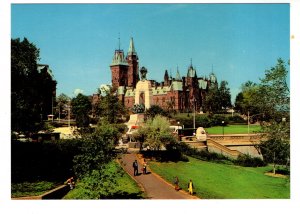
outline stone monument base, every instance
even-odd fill
[[[129,120],[126,124],[128,128],[129,128],[134,125],[138,125],[136,126],[143,124],[141,123],[145,123],[144,122],[145,115],[144,114],[133,114],[129,116],[131,117],[130,118]]]

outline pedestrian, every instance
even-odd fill
[[[69,185],[70,189],[71,191],[75,186],[74,178],[72,177],[71,177],[65,182]]]
[[[188,184],[188,188],[189,194],[193,195],[193,190],[194,186],[193,188],[193,183],[191,179],[190,180]]]
[[[138,164],[136,159],[133,163],[134,172],[134,176],[137,176],[138,174]]]
[[[146,159],[144,159],[143,168],[143,174],[147,174],[147,164]]]
[[[179,180],[177,176],[176,176],[174,180],[175,188],[176,191],[179,191],[180,187],[179,189]]]

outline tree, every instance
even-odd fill
[[[104,118],[110,123],[114,124],[118,122],[126,113],[125,107],[122,104],[119,100],[118,96],[115,89],[111,87],[107,89],[103,88],[102,90],[106,93],[104,95],[102,91],[102,94],[97,110],[97,114]],[[99,93],[101,94],[101,92],[99,89]]]
[[[221,105],[219,97],[220,97],[219,95],[218,84],[216,83],[212,83],[207,94],[206,93],[205,99],[203,105],[204,111],[209,113],[212,114],[216,113],[221,110]]]
[[[90,99],[86,96],[80,93],[76,96],[78,97],[73,98],[71,102],[72,110],[73,114],[75,114],[76,122],[77,126],[80,127],[87,127],[89,124],[89,114],[91,110],[92,107]]]
[[[11,40],[11,118],[12,130],[19,131],[34,131],[38,129],[43,118],[52,113],[52,100],[55,92],[56,82],[48,72],[47,68],[43,69],[39,72],[37,68],[37,62],[39,59],[39,49],[34,44],[29,42],[25,37],[21,42],[19,38]]]
[[[239,111],[241,114],[248,115],[248,113],[251,115],[259,114],[260,113],[259,110],[258,102],[256,102],[260,99],[259,90],[259,85],[250,81],[245,82],[247,83],[242,84],[241,89],[242,87],[242,91],[237,95],[235,102],[235,109]],[[261,113],[260,117],[262,115]]]
[[[157,115],[166,116],[167,116],[167,112],[159,106],[157,105],[152,105],[150,108],[145,111],[145,114],[147,118],[152,119]]]
[[[93,172],[93,170],[102,170],[105,166],[105,164],[109,163],[115,156],[114,149],[118,142],[119,134],[118,129],[112,125],[106,122],[99,124],[93,133],[89,133],[83,134],[81,139],[79,139],[82,143],[80,149],[80,154],[74,157],[74,170],[77,177],[81,178]]]
[[[259,96],[257,102],[260,112],[268,116],[270,122],[262,124],[262,130],[264,134],[262,139],[264,139],[259,146],[264,158],[267,161],[273,163],[273,172],[275,173],[276,164],[281,164],[284,162],[288,162],[290,154],[289,150],[290,142],[290,125],[289,121],[290,101],[289,89],[286,80],[288,72],[282,59],[278,59],[276,66],[270,69],[265,71],[265,77],[261,79],[261,83],[259,89]]]
[[[226,109],[232,106],[231,103],[231,98],[230,89],[228,87],[228,82],[226,81],[221,81],[220,86],[218,92],[219,90],[219,92],[218,96],[219,94],[220,105],[222,109]]]
[[[287,77],[288,71],[283,60],[280,57],[277,61],[277,65],[269,70],[265,70],[265,77],[261,81],[259,92],[259,99],[257,100],[260,110],[260,111],[273,118],[277,118],[277,120],[281,121],[281,118],[289,116],[290,106],[290,102],[289,89],[287,83]]]
[[[289,163],[290,151],[290,128],[289,124],[285,121],[280,122],[280,123],[273,121],[267,125],[264,125],[262,129],[263,133],[263,138],[262,142],[258,146],[258,147],[263,155],[265,161],[269,163],[272,163],[273,167],[273,172],[275,175],[276,171],[276,166],[279,164],[284,165],[288,165]]]
[[[66,94],[62,93],[56,98],[57,106],[57,110],[56,108],[58,115],[59,113],[59,118],[61,118],[62,113],[65,116],[66,115],[65,110],[66,110],[66,106],[68,106],[70,100],[70,96],[69,98]]]
[[[160,115],[156,115],[153,119],[148,119],[144,126],[139,129],[137,134],[140,138],[144,138],[144,146],[148,146],[152,149],[156,150],[160,150],[162,147],[166,147],[169,143],[173,143],[177,141],[176,140],[170,131],[170,124],[168,120],[164,117]]]

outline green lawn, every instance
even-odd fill
[[[37,196],[41,195],[46,192],[57,187],[58,184],[54,182],[43,181],[40,181],[36,182],[31,182],[13,183],[11,185],[11,197],[15,197],[32,196]]]
[[[249,167],[242,167],[234,165],[228,165],[202,161],[189,157],[190,162],[176,162],[178,163],[170,162],[166,163],[154,162],[150,162],[151,171],[152,170],[163,177],[170,182],[172,182],[175,176],[178,176],[180,183],[180,187],[185,190],[187,190],[187,186],[189,179],[192,179],[195,187],[196,196],[206,199],[279,199],[286,199],[290,198],[290,186],[289,179],[285,178],[278,178],[267,176],[264,173],[272,168],[270,166],[257,168]]]
[[[228,125],[224,127],[224,134],[247,134],[248,132],[248,125]],[[214,126],[216,127],[205,128],[206,132],[208,132],[208,134],[223,134],[223,127],[221,126]],[[250,125],[249,128],[249,133],[253,133],[258,132],[261,130],[261,126],[259,125]]]

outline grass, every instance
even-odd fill
[[[187,192],[187,186],[189,179],[192,179],[195,187],[196,195],[201,198],[208,199],[286,199],[290,198],[290,186],[289,179],[285,178],[277,178],[268,176],[263,174],[271,169],[271,166],[257,168],[251,167],[243,167],[232,165],[222,164],[203,161],[189,157],[190,162],[176,162],[178,163],[170,162],[166,163],[154,162],[150,162],[151,170],[159,174],[168,181],[172,182],[175,176],[178,176],[180,187]]]
[[[248,132],[248,125],[226,125],[228,126],[224,126],[224,134],[247,134]],[[208,134],[223,134],[223,127],[221,126],[214,126],[216,127],[205,128],[206,132],[208,132]],[[258,132],[261,130],[261,126],[259,125],[250,125],[249,128],[249,133],[253,133]]]
[[[11,197],[15,198],[16,197],[33,196],[37,196],[41,195],[46,192],[57,187],[58,184],[54,182],[43,181],[39,181],[37,182],[31,182],[13,183],[11,185]]]
[[[101,179],[96,178],[91,176],[86,177],[77,183],[75,188],[68,193],[63,199],[97,199],[101,198],[112,199],[141,199],[146,197],[134,180],[123,170],[119,164],[115,162],[111,162],[109,165],[109,169],[106,172],[105,178]],[[112,183],[111,180],[112,176],[116,183]],[[106,185],[106,189],[102,187]]]

